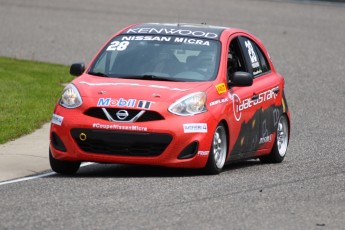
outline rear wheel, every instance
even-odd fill
[[[208,161],[205,168],[208,173],[213,174],[219,174],[223,168],[224,167],[227,153],[227,136],[225,128],[222,124],[219,124],[216,129],[213,137],[210,154],[209,155]]]
[[[282,162],[285,157],[287,150],[289,135],[289,128],[287,116],[284,113],[279,119],[277,127],[275,142],[271,152],[269,155],[261,157],[260,161],[264,163],[278,163]]]
[[[78,170],[80,166],[81,162],[76,162],[68,161],[58,160],[53,157],[51,152],[49,148],[49,155],[50,165],[53,171],[54,171],[57,173],[65,175],[71,175],[75,174]]]

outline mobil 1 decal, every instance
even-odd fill
[[[132,99],[116,98],[99,98],[97,105],[99,107],[109,107],[128,108],[148,109],[149,109],[154,102],[143,100]]]
[[[137,107],[137,108],[150,109],[150,107],[152,103],[153,102],[147,101],[139,100]]]

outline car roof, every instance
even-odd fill
[[[128,35],[170,35],[188,37],[201,38],[205,38],[210,39],[219,40],[222,32],[229,28],[223,27],[210,25],[206,25],[205,23],[200,24],[180,23],[144,23],[142,24],[138,24],[124,30],[121,34]]]

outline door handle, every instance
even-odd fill
[[[280,86],[278,86],[274,88],[273,91],[275,94],[278,94],[280,90],[279,87]]]
[[[258,94],[254,94],[251,99],[253,100],[257,100],[259,97],[259,95]]]

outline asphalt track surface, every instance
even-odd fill
[[[109,37],[119,29],[129,24],[139,22],[198,22],[243,28],[259,36],[268,49],[278,71],[284,75],[286,80],[286,95],[292,114],[292,135],[287,157],[281,165],[266,165],[251,161],[229,165],[219,176],[204,176],[199,171],[166,169],[137,166],[109,165],[94,165],[83,167],[75,177],[63,177],[56,174],[32,180],[0,186],[0,229],[345,229],[345,125],[344,121],[345,101],[345,7],[331,4],[300,4],[295,2],[267,1],[199,1],[195,0],[153,1],[128,0],[124,1],[88,0],[61,1],[31,0],[0,0],[0,55],[58,63],[69,64],[75,61],[89,62],[92,56]]]

